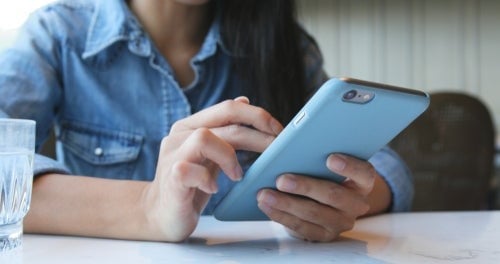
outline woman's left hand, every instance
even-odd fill
[[[289,174],[280,176],[276,182],[278,191],[267,189],[260,191],[257,196],[259,208],[272,220],[285,226],[290,234],[295,237],[312,241],[328,242],[337,239],[342,232],[352,229],[357,218],[370,212],[371,199],[380,199],[374,203],[380,208],[381,203],[386,210],[390,203],[390,193],[367,198],[374,188],[375,184],[382,185],[383,192],[389,192],[389,189],[370,163],[349,156],[338,154],[331,154],[327,160],[327,167],[334,172],[346,177],[346,181],[339,183],[305,176]]]

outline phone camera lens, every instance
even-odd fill
[[[345,99],[346,100],[350,100],[354,98],[357,94],[357,91],[355,90],[351,90],[347,92],[343,95],[344,100]]]

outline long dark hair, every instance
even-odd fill
[[[221,25],[221,32],[224,43],[232,53],[237,54],[234,62],[235,70],[244,80],[247,91],[252,91],[257,98],[259,103],[279,120],[285,124],[290,120],[303,104],[306,96],[305,86],[304,56],[301,47],[300,35],[302,30],[296,21],[296,8],[294,0],[218,0],[218,9],[222,12]]]

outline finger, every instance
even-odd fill
[[[236,153],[233,147],[229,144],[212,133],[209,129],[203,128],[199,128],[192,133],[181,146],[179,150],[178,159],[199,164],[203,164],[207,159],[217,164],[232,180],[240,180],[243,173],[242,169],[237,159]]]
[[[185,161],[180,161],[175,163],[172,167],[172,174],[173,178],[176,183],[180,183],[185,188],[197,188],[208,194],[212,194],[217,192],[218,188],[215,180],[208,169],[204,166],[198,164]]]
[[[210,129],[215,135],[224,140],[231,145],[234,149],[251,151],[256,152],[263,152],[276,137],[273,135],[268,134],[249,127],[238,125],[230,125],[222,127]]]
[[[330,241],[336,238],[341,232],[352,229],[354,220],[324,205],[315,202],[311,200],[295,196],[288,195],[267,189],[258,192],[258,207],[272,220],[280,223],[295,233],[297,237],[301,237],[308,240],[315,241]]]
[[[202,127],[212,128],[224,126],[232,124],[242,124],[256,128],[256,129],[268,134],[275,135],[279,134],[283,128],[281,124],[266,111],[262,108],[254,106],[240,100],[228,100],[203,110],[189,117],[175,123],[172,129],[174,130],[189,129],[194,129]]]
[[[342,185],[330,181],[319,179],[315,179],[311,177],[288,174],[280,176],[277,180],[277,189],[283,192],[289,193],[306,197],[340,211],[347,215],[356,217],[365,213],[369,210],[369,206],[366,201],[365,196]]]
[[[327,162],[327,167],[334,172],[346,177],[351,181],[354,186],[362,193],[366,195],[372,190],[377,173],[374,168],[369,162],[360,160],[355,158],[340,154],[333,154],[328,157]]]
[[[249,97],[244,96],[240,96],[236,98],[233,100],[247,104],[251,103],[250,102],[248,98]]]

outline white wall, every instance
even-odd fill
[[[332,76],[347,76],[404,86],[429,91],[449,89],[465,91],[476,95],[484,101],[494,116],[498,131],[500,131],[500,78],[500,0],[298,0],[299,8],[299,16],[304,25],[317,40],[323,52],[327,72]]]

